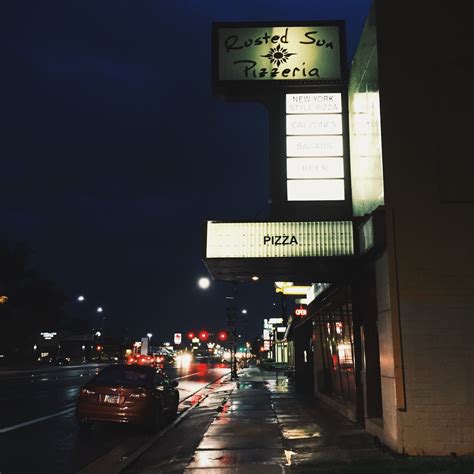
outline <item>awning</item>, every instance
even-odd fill
[[[211,275],[215,280],[244,281],[259,279],[278,281],[311,281],[336,282],[350,279],[355,268],[356,258],[354,254],[353,227],[351,221],[249,222],[221,222],[207,221],[205,229],[205,248],[203,260]]]
[[[334,282],[350,280],[354,271],[356,261],[355,257],[306,258],[298,258],[204,258],[204,262],[213,279],[228,281],[251,281],[255,276],[260,280],[283,281],[315,281]]]

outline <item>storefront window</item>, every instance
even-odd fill
[[[354,354],[353,343],[352,308],[350,301],[338,304],[334,304],[320,311],[316,315],[316,322],[321,343],[321,349],[322,365],[325,371],[325,391],[350,402],[355,402]]]

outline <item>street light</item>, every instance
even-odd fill
[[[86,299],[84,295],[79,295],[76,299],[76,301],[80,303],[84,303]],[[102,332],[105,332],[105,316],[103,316],[102,319],[102,329],[101,327]],[[102,313],[103,312],[103,308],[102,306],[98,306],[96,309],[97,314],[98,313]]]
[[[241,313],[242,311],[242,314],[247,314],[247,309],[242,309]]]
[[[147,336],[150,341],[153,334],[151,333],[147,333]]]
[[[208,289],[210,286],[210,279],[206,277],[200,277],[198,281],[198,286],[202,289]]]

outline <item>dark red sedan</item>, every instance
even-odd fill
[[[167,420],[175,418],[179,402],[178,382],[170,380],[165,373],[149,366],[127,365],[114,365],[106,368],[80,389],[76,412],[81,428],[87,428],[94,422],[112,422],[138,424],[143,426],[148,432],[154,432]]]

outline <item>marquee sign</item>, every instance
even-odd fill
[[[262,258],[350,256],[354,255],[352,221],[304,222],[240,222],[228,223],[207,221],[206,258]]]
[[[246,83],[257,82],[300,83],[311,84],[339,82],[343,77],[345,55],[341,53],[341,47],[344,43],[342,22],[312,22],[280,24],[268,23],[214,23],[213,28],[213,73],[215,82],[239,82]]]

